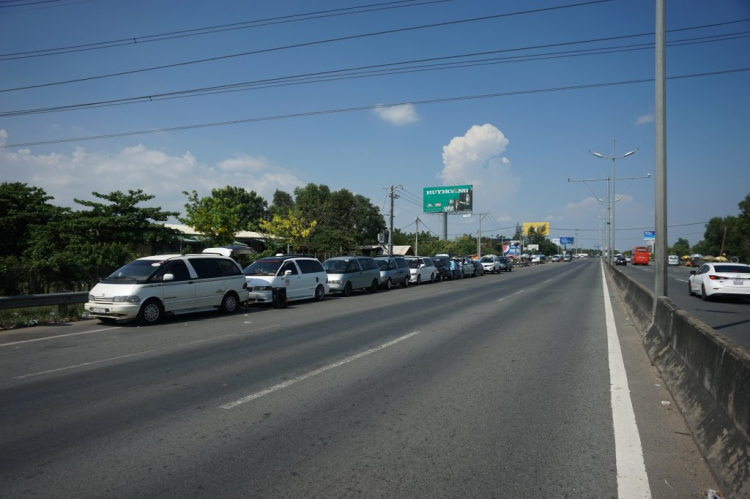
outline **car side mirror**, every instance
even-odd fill
[[[288,276],[292,275],[292,271],[290,270],[286,270],[284,273],[285,278],[287,276]]]
[[[174,275],[170,273],[167,273],[163,275],[162,280],[164,282],[173,281],[174,279]]]

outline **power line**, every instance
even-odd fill
[[[419,30],[463,24],[500,18],[559,10],[610,2],[614,0],[590,0],[585,2],[529,10],[465,19],[373,32],[288,45],[213,57],[132,70],[74,79],[5,89],[0,90],[0,93],[34,89],[109,78],[186,66],[234,58],[299,48],[340,42]]]
[[[268,121],[364,111],[382,108],[402,106],[407,104],[418,105],[437,104],[513,96],[610,87],[654,82],[652,78],[633,80],[579,85],[488,94],[463,96],[397,103],[393,104],[383,104],[305,112],[265,117],[249,118],[219,122],[178,126],[174,127],[107,134],[93,136],[1,145],[0,149],[75,142],[177,131]],[[750,67],[719,71],[673,76],[666,79],[675,80],[740,73],[750,71]]]
[[[99,50],[129,45],[133,45],[208,34],[244,29],[333,17],[427,5],[438,3],[446,3],[454,0],[433,0],[414,3],[418,0],[399,0],[389,2],[321,11],[298,14],[219,25],[142,36],[130,37],[114,40],[38,50],[4,54],[0,54],[0,61],[13,60],[59,55],[92,50]]]
[[[279,77],[253,81],[206,87],[133,97],[49,107],[0,112],[0,117],[11,117],[98,108],[184,98],[205,96],[231,92],[255,90],[282,86],[301,85],[324,82],[339,81],[348,79],[450,69],[457,69],[511,62],[524,62],[583,56],[608,54],[625,51],[649,49],[653,47],[652,43],[610,47],[602,47],[572,51],[550,52],[525,56],[513,56],[498,58],[427,65],[408,66],[394,69],[384,69],[424,62],[440,61],[513,51],[531,50],[546,47],[592,43],[642,36],[641,34],[585,40],[538,46],[504,49],[486,52],[454,55],[409,61],[404,61]],[[682,46],[691,43],[705,43],[731,40],[750,36],[750,31],[685,39],[670,42],[668,46]],[[700,29],[708,26],[704,25],[680,29]]]

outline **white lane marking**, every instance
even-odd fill
[[[143,351],[110,358],[97,360],[69,366],[19,376],[12,378],[18,380],[63,371],[114,361],[137,356],[145,355],[156,352],[168,350],[201,343],[223,338],[235,336],[243,333],[234,333],[225,335],[202,339],[161,348]],[[253,330],[249,332],[261,331],[266,329],[277,328],[281,326],[275,325]]]
[[[618,488],[618,497],[627,498],[652,498],[645,466],[642,448],[630,395],[629,387],[609,294],[604,268],[602,265],[602,274],[608,346],[608,353],[611,388],[611,402],[616,452],[616,465]]]
[[[679,279],[675,278],[675,280],[682,282],[686,282],[684,283],[690,282],[687,280]]]
[[[288,380],[224,405],[219,407],[223,409],[230,409],[259,398],[297,383],[303,381],[327,371],[359,359],[403,341],[420,333],[420,331],[415,331],[391,341],[352,356],[342,360]]]
[[[517,295],[522,293],[526,290],[521,290],[511,295],[501,298],[497,300],[499,302]]]
[[[89,334],[117,329],[120,328],[103,328],[105,329],[100,329],[89,331],[59,335],[20,341],[10,343],[0,344],[0,348],[5,347],[28,343],[55,339],[67,337],[80,335]]]

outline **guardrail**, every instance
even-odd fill
[[[0,297],[0,310],[46,306],[58,306],[58,312],[60,317],[67,316],[68,306],[73,304],[84,303],[88,300],[88,291],[76,292],[56,293],[33,295],[28,295]]]
[[[608,266],[609,271],[641,332],[642,340],[652,364],[658,367],[702,454],[723,487],[726,498],[750,498],[750,353],[725,338],[713,329],[679,308],[666,297],[655,299],[652,291],[633,280],[618,268]],[[656,303],[655,317],[651,316]]]

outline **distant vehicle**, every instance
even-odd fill
[[[559,262],[562,260],[561,255],[556,254],[551,257],[551,261],[554,263]]]
[[[625,256],[626,262],[631,263],[632,260],[630,256],[627,255]]]
[[[467,263],[473,266],[474,268],[474,276],[485,275],[485,271],[483,266],[478,260],[468,259],[467,258]]]
[[[565,254],[563,257],[563,262],[571,262],[572,260],[572,256],[569,254]]]
[[[648,247],[642,247],[638,246],[633,249],[633,254],[632,265],[649,265],[649,257],[650,253]]]
[[[627,265],[627,261],[625,257],[622,255],[617,255],[614,260],[616,266],[617,265],[622,265],[626,266]]]
[[[450,258],[446,256],[434,256],[432,260],[436,270],[436,280],[440,282],[451,278],[450,262]]]
[[[181,254],[153,256],[137,259],[117,270],[94,286],[89,294],[85,309],[92,317],[98,318],[103,322],[122,322],[136,319],[143,325],[157,324],[165,315],[220,309],[224,313],[232,313],[239,309],[241,303],[247,300],[247,282],[238,263],[231,258],[215,254]]]
[[[510,258],[506,257],[500,257],[499,260],[500,266],[500,270],[506,272],[511,272],[512,270],[512,261]]]
[[[679,257],[676,255],[669,255],[668,258],[668,266],[679,266],[680,262]]]
[[[251,302],[262,304],[273,304],[273,288],[286,288],[286,300],[290,301],[310,299],[322,300],[329,291],[327,282],[328,276],[324,268],[316,258],[298,255],[277,255],[279,256],[260,258],[245,268],[243,272],[247,280],[249,293],[248,298]]]
[[[494,256],[485,256],[480,259],[480,263],[481,263],[486,273],[496,273],[500,272],[500,260],[499,262],[500,257]]]
[[[705,263],[696,271],[691,271],[688,283],[689,295],[698,294],[705,302],[717,296],[750,296],[750,266],[745,264],[727,263]]]
[[[352,292],[357,289],[368,289],[371,293],[375,293],[378,289],[380,280],[380,270],[374,259],[369,257],[347,256],[329,258],[322,264],[327,273],[329,286],[331,292],[340,292],[344,296],[351,296]]]
[[[408,287],[410,279],[410,272],[408,264],[404,258],[399,256],[389,257],[385,256],[383,257],[376,257],[375,260],[380,270],[380,285],[382,288],[389,289],[394,285],[398,284],[404,287]]]
[[[434,282],[436,278],[436,270],[432,259],[429,257],[413,256],[415,257],[406,257],[406,260],[410,268],[411,276],[410,283],[418,285],[425,281]]]

